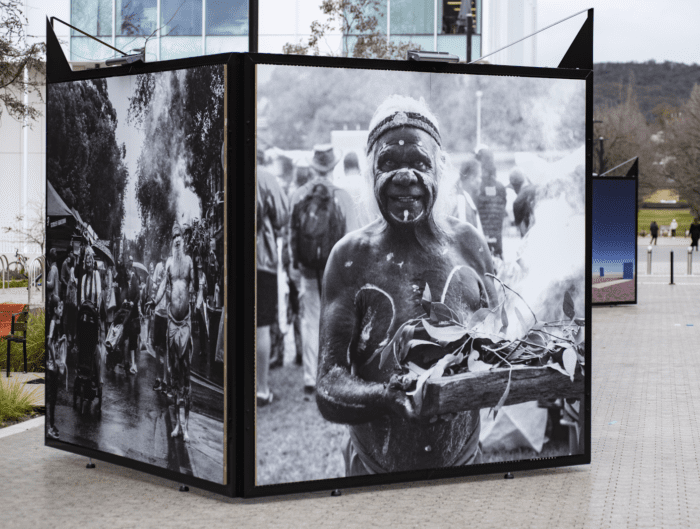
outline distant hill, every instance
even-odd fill
[[[628,85],[633,82],[641,110],[649,123],[656,122],[655,109],[658,111],[663,105],[677,107],[683,104],[689,97],[694,84],[700,84],[700,64],[689,65],[681,63],[648,61],[643,63],[599,63],[594,65],[594,107],[597,108],[608,103],[617,104],[623,102],[626,97]]]

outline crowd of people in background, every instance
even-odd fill
[[[275,175],[264,152],[258,151],[257,186],[257,354],[257,404],[264,407],[274,401],[274,392],[269,383],[269,370],[283,365],[285,349],[284,334],[281,330],[277,303],[278,285],[287,282],[287,322],[294,335],[294,362],[302,368],[302,389],[308,401],[315,392],[319,353],[319,337],[322,282],[325,265],[333,245],[347,233],[360,228],[368,222],[362,209],[347,191],[333,183],[333,171],[342,159],[345,181],[363,178],[357,154],[351,151],[344,156],[330,144],[316,145],[308,158],[297,161],[291,169],[292,177],[285,180]],[[512,225],[522,238],[533,225],[536,188],[518,167],[512,167],[507,187],[498,181],[493,152],[487,148],[481,148],[461,163],[455,189],[451,215],[474,226],[484,238],[494,258],[503,260],[503,225]]]
[[[178,414],[173,437],[181,436],[187,441],[187,421],[191,400],[190,381],[190,363],[193,351],[193,332],[191,317],[195,318],[200,355],[208,355],[211,347],[217,347],[215,358],[223,362],[223,317],[216,324],[219,329],[212,329],[206,306],[220,309],[223,305],[222,292],[223,272],[216,254],[216,240],[211,240],[209,254],[197,255],[193,265],[191,257],[184,253],[182,231],[177,221],[172,231],[172,245],[164,247],[146,267],[134,261],[134,256],[126,251],[116,263],[102,251],[97,256],[93,246],[83,241],[77,248],[70,242],[67,254],[60,259],[56,248],[51,248],[48,255],[46,290],[49,324],[47,356],[47,381],[49,437],[60,437],[54,421],[58,384],[58,374],[64,375],[68,364],[77,366],[79,355],[84,354],[93,359],[94,385],[101,386],[105,371],[120,365],[126,375],[137,375],[140,352],[150,345],[155,354],[157,372],[154,378],[153,389],[180,403],[185,402],[185,424],[181,428]],[[78,319],[79,309],[85,305],[92,307],[100,325],[94,351],[79,352],[81,327]],[[106,359],[108,349],[113,350],[117,358],[112,367]]]

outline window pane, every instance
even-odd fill
[[[413,35],[416,34],[428,34],[432,35],[434,32],[434,2],[423,0],[391,0],[390,7],[391,26],[390,28],[391,34]],[[382,31],[386,31],[385,27]]]
[[[157,0],[116,0],[116,11],[118,19],[117,35],[150,35],[156,30],[157,6]]]
[[[202,40],[201,36],[197,37],[187,36],[170,36],[161,39],[161,60],[167,60],[190,57],[199,56],[203,55],[202,44]]]
[[[112,35],[112,0],[71,0],[71,25],[75,26],[84,31],[94,36],[99,36],[103,37]],[[81,34],[71,29],[72,35],[81,35]]]
[[[439,0],[438,4],[439,8],[438,16],[442,26],[437,29],[444,34],[465,34],[466,30],[467,16],[471,14],[477,19],[472,21],[472,26],[474,34],[480,34],[481,28],[480,22],[481,16],[481,0]]]
[[[207,35],[247,35],[249,24],[249,4],[248,0],[207,0],[206,9],[206,31]]]
[[[164,26],[161,31],[162,36],[169,35],[176,36],[196,36],[202,34],[202,0],[162,0],[161,5],[161,24]]]

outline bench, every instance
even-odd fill
[[[27,373],[27,358],[26,341],[28,314],[28,311],[25,304],[0,304],[0,338],[7,341],[7,377],[10,378],[10,355],[12,343],[22,343],[23,347],[24,367],[24,372]],[[23,321],[18,321],[17,316],[23,316]]]

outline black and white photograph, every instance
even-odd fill
[[[47,322],[47,438],[118,456],[225,485],[225,396],[224,369],[226,296],[224,287],[225,195],[225,126],[226,66],[212,65],[160,72],[57,83],[48,86],[47,129]]]
[[[584,454],[586,358],[586,188],[586,80],[570,79],[256,64],[256,217],[255,486],[259,486]]]

